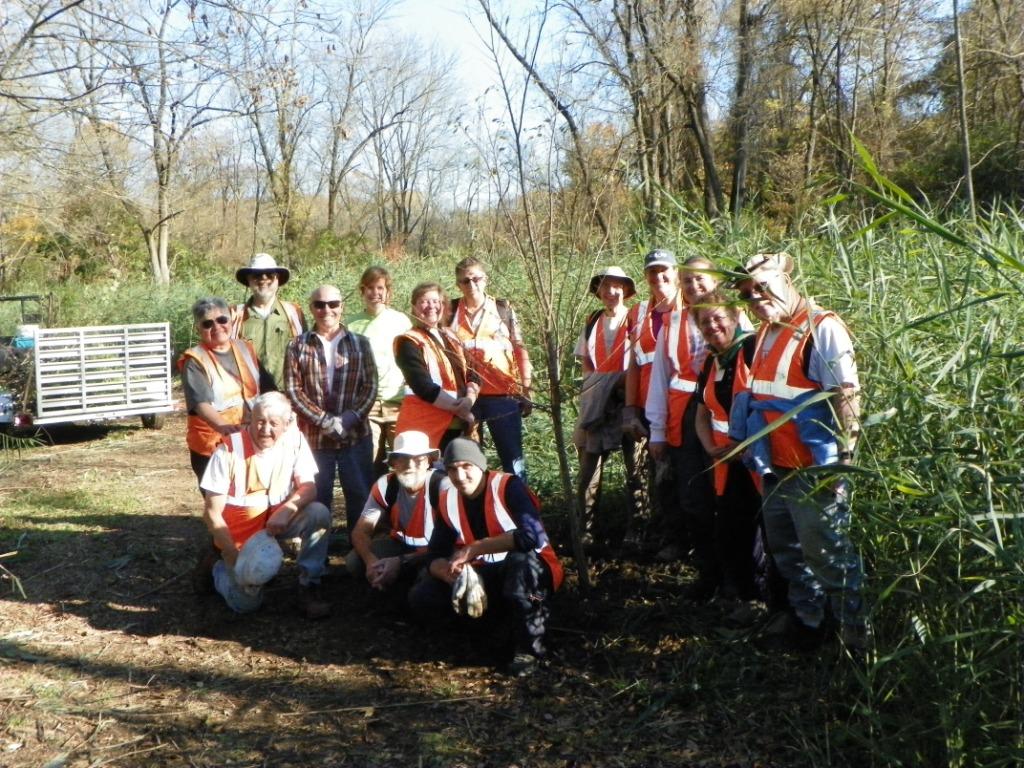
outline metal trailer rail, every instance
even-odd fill
[[[92,419],[99,420],[170,412],[174,407],[171,390],[170,330],[168,322],[117,326],[91,326],[72,328],[38,329],[35,339],[35,369],[36,411],[32,421],[38,425]]]

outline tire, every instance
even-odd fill
[[[143,414],[141,417],[142,426],[146,429],[158,430],[163,427],[165,419],[165,414],[159,413],[161,414]]]

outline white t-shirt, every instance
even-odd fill
[[[256,454],[254,461],[257,474],[261,477],[271,477],[274,468],[284,461],[291,467],[292,483],[286,493],[286,497],[292,493],[297,484],[313,482],[318,469],[311,450],[304,436],[296,429],[288,429],[271,448]],[[230,488],[230,470],[232,464],[226,446],[220,444],[213,454],[204,473],[200,486],[204,490],[216,495],[227,495]],[[270,504],[279,503],[285,499],[271,499]]]
[[[345,332],[338,333],[333,339],[327,339],[314,331],[314,336],[319,340],[323,348],[326,364],[325,370],[326,382],[326,394],[331,394],[333,387],[333,377],[337,364],[337,350],[340,342],[346,334]]]

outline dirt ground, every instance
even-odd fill
[[[27,598],[13,594],[9,580],[0,583],[0,766],[518,766],[786,766],[807,764],[798,730],[803,723],[828,721],[827,700],[834,660],[767,659],[749,644],[749,630],[732,628],[726,618],[736,605],[689,606],[678,597],[689,576],[684,567],[621,559],[595,562],[592,571],[595,589],[584,599],[572,579],[554,600],[549,663],[530,679],[512,679],[503,673],[486,632],[428,634],[344,574],[339,551],[326,585],[335,610],[328,620],[309,623],[294,610],[294,571],[289,567],[274,581],[265,607],[255,615],[236,617],[216,597],[196,598],[187,579],[203,529],[180,415],[155,432],[128,425],[64,429],[54,445],[25,453],[0,476],[0,553],[15,553],[1,562],[21,579]],[[68,514],[101,488],[123,500],[102,513]],[[40,500],[37,508],[15,520],[1,510],[25,492]],[[802,686],[788,685],[798,668]]]

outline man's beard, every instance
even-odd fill
[[[426,474],[415,470],[410,470],[400,473],[396,473],[396,477],[400,485],[406,490],[412,492],[419,491],[425,480]]]
[[[273,286],[269,286],[265,288],[257,287],[252,290],[253,297],[263,303],[268,303],[276,297],[276,288]]]

